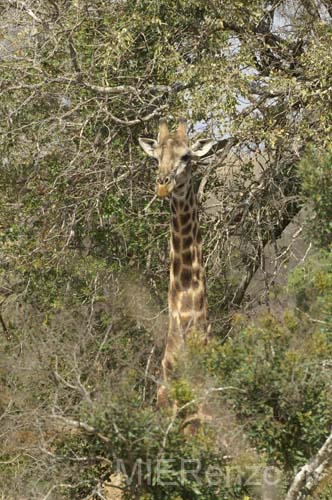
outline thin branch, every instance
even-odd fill
[[[153,93],[157,92],[163,94],[172,93],[176,93],[188,87],[183,84],[179,83],[175,85],[149,85],[143,86],[140,90],[138,87],[128,86],[125,85],[112,87],[106,86],[100,86],[96,85],[83,81],[75,81],[74,83],[80,84],[86,88],[95,92],[106,95],[111,95],[127,93],[135,93],[135,94],[143,92],[144,93],[148,92]]]
[[[67,77],[63,76],[46,79],[44,81],[33,84],[20,84],[9,86],[3,89],[3,91],[13,91],[17,90],[30,89],[32,90],[41,88],[42,86],[54,83],[69,85],[70,84],[78,85],[102,95],[119,95],[128,93],[135,94],[149,94],[160,93],[160,98],[164,94],[168,94],[176,93],[189,87],[180,83],[173,85],[147,85],[140,87],[142,88],[127,85],[111,86],[98,86],[82,80],[82,76],[79,72],[79,79],[76,74],[74,77]],[[43,76],[47,78],[47,74]]]
[[[97,436],[103,441],[106,443],[111,443],[111,440],[105,436],[100,433],[97,429],[84,422],[77,420],[61,416],[61,415],[54,414],[53,413],[52,418],[59,420],[63,422],[67,425],[74,428],[83,430],[89,434],[93,434]]]
[[[16,0],[15,2],[12,0],[7,0],[10,6],[11,7],[21,11],[25,12],[35,21],[39,23],[42,23],[42,20],[33,12],[31,8],[27,6],[25,2],[20,2]]]
[[[82,77],[81,74],[81,69],[79,64],[77,51],[74,44],[71,32],[68,36],[68,42],[71,60],[76,74],[77,81],[80,81]]]
[[[54,490],[59,489],[66,489],[64,488],[72,489],[76,488],[80,485],[86,484],[90,484],[89,483],[88,479],[77,484],[59,483],[54,485],[50,488],[46,494],[42,499],[43,500],[48,500],[53,492]]]
[[[148,376],[148,374],[151,362],[155,349],[156,346],[154,344],[149,354],[144,374],[144,382],[143,393],[142,398],[144,402],[146,398],[146,388]]]
[[[140,118],[136,118],[132,120],[127,120],[121,119],[115,116],[110,112],[108,112],[108,116],[116,123],[123,125],[129,126],[133,126],[141,123],[144,122],[150,121],[152,119],[160,116],[162,111],[166,109],[169,106],[165,104],[165,105],[160,106],[157,108],[152,112]]]

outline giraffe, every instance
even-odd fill
[[[208,340],[210,329],[208,318],[207,300],[204,269],[202,255],[202,241],[198,218],[198,212],[196,196],[193,188],[192,171],[192,161],[207,154],[212,147],[213,141],[209,139],[198,141],[190,147],[188,143],[185,118],[180,118],[176,133],[170,134],[165,118],[160,120],[158,140],[139,138],[139,143],[147,155],[158,161],[158,171],[156,187],[156,194],[160,197],[169,197],[171,213],[170,264],[170,278],[168,298],[169,314],[169,326],[162,366],[163,383],[158,387],[157,402],[157,407],[164,407],[170,404],[167,386],[167,382],[172,374],[176,357],[182,350],[186,344],[186,340],[192,331],[198,331],[204,336],[204,341]]]

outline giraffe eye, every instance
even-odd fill
[[[181,159],[183,162],[187,162],[188,161],[190,157],[189,154],[186,154],[182,156]]]

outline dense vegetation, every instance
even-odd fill
[[[0,25],[1,96],[0,235],[0,409],[1,431],[0,490],[3,499],[64,499],[113,498],[104,483],[118,470],[129,475],[121,485],[127,498],[182,500],[283,499],[298,469],[317,454],[332,430],[332,153],[330,145],[332,117],[331,0],[175,1],[38,0],[3,3]],[[180,114],[189,116],[191,136],[212,136],[215,140],[213,155],[196,166],[195,176],[200,203],[213,338],[206,349],[194,338],[179,363],[179,375],[171,390],[182,405],[176,416],[154,408],[167,322],[168,248],[168,203],[154,199],[154,170],[138,148],[138,136],[155,136],[159,116],[168,116],[171,125]],[[184,415],[204,399],[215,418],[190,439],[181,430]],[[324,471],[303,492],[303,498],[330,500],[332,493],[331,471],[324,462]]]

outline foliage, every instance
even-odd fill
[[[42,1],[8,2],[3,6],[0,27],[1,102],[0,229],[0,416],[2,424],[0,472],[1,494],[7,498],[98,498],[120,459],[133,477],[125,492],[128,498],[157,499],[257,499],[263,496],[265,466],[274,464],[282,474],[278,487],[286,489],[296,469],[316,453],[331,428],[331,319],[332,315],[331,206],[331,73],[331,7],[329,1],[198,1]],[[184,408],[178,415],[154,409],[167,324],[168,201],[153,201],[155,174],[138,149],[137,137],[154,135],[159,117],[166,115],[171,122],[181,115],[189,116],[191,136],[211,135],[216,141],[213,157],[196,165],[195,178],[200,197],[213,339],[206,347],[194,336],[177,364],[178,372],[169,389]],[[278,239],[304,206],[310,211],[303,229],[315,250],[308,258],[306,251],[285,287],[273,288],[291,258],[295,241],[282,247]],[[216,418],[189,438],[183,431],[183,421],[203,402],[210,406]],[[317,498],[329,498],[329,478],[317,488]],[[264,274],[264,293],[257,292],[257,270]],[[272,271],[268,270],[266,249],[273,245]],[[139,458],[145,474],[141,481],[137,475]],[[183,463],[187,464],[191,473],[180,474]],[[158,480],[158,459],[161,463],[163,480]],[[151,462],[151,479],[146,467]]]
[[[331,223],[332,217],[332,155],[329,149],[323,152],[311,150],[301,162],[302,191],[304,200],[310,203],[309,207],[311,211],[307,225],[309,236],[314,245],[320,248],[323,247],[328,248],[332,243],[332,227]]]

